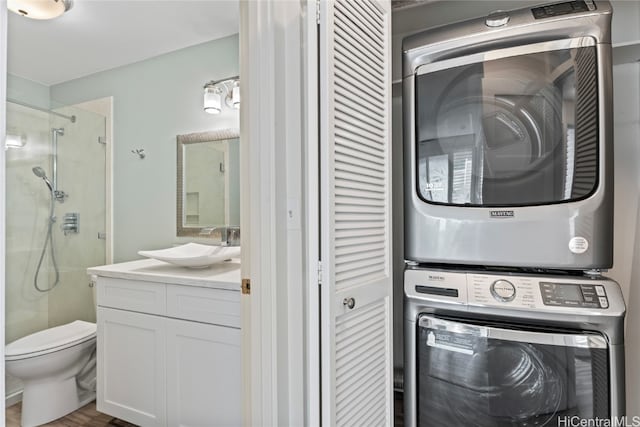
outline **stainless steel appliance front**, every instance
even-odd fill
[[[404,425],[429,427],[473,425],[480,427],[508,426],[515,427],[568,425],[568,419],[608,419],[625,415],[624,382],[624,322],[625,308],[620,289],[616,283],[603,277],[591,278],[580,276],[536,276],[484,271],[458,271],[413,268],[405,271],[405,330]]]
[[[537,8],[529,8],[434,29],[405,39],[403,46],[403,101],[405,156],[405,259],[419,262],[568,269],[610,268],[612,261],[613,211],[611,87],[610,5],[606,2],[573,1]]]

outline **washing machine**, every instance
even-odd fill
[[[403,75],[405,259],[418,262],[584,270],[610,268],[613,260],[613,125],[612,115],[611,5],[605,1],[577,0],[497,12],[479,18],[431,29],[403,39]]]
[[[570,422],[621,417],[625,414],[624,381],[624,325],[625,307],[619,285],[605,277],[564,274],[533,275],[515,271],[475,269],[460,271],[415,266],[406,268],[404,281],[405,315],[404,425],[410,427],[472,426],[477,427],[507,427],[579,425]]]

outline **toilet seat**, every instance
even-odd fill
[[[24,337],[12,342],[5,347],[5,360],[8,361],[30,358],[58,351],[83,343],[92,339],[96,336],[96,324],[79,320],[63,325],[44,330]]]

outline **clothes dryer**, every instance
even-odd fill
[[[403,43],[403,90],[405,194],[405,259],[423,263],[528,267],[581,270],[610,268],[613,260],[613,191],[612,76],[610,25],[612,9],[609,3],[578,0],[491,14],[485,17],[437,28],[406,38]]]

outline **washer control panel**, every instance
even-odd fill
[[[406,296],[447,304],[487,307],[501,307],[516,310],[532,310],[552,312],[608,314],[624,313],[625,307],[621,290],[617,283],[604,277],[593,278],[589,277],[553,275],[532,275],[521,273],[508,273],[427,269],[418,267],[406,269],[404,287]]]
[[[601,284],[554,283],[541,281],[539,284],[543,302],[544,305],[553,306],[578,307],[598,308],[605,309],[609,307],[609,303],[605,287]]]

